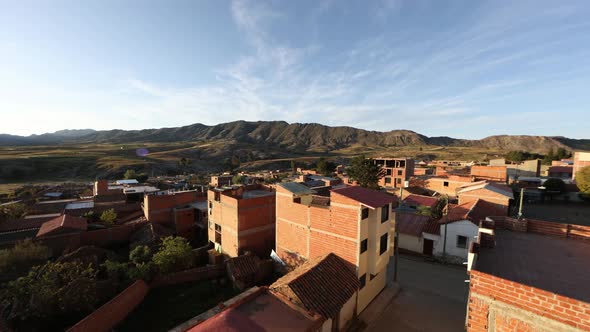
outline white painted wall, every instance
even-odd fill
[[[447,228],[446,251],[447,255],[467,259],[469,246],[471,242],[475,241],[475,237],[478,233],[478,226],[467,220],[448,223],[446,227]],[[434,242],[434,255],[439,256],[443,254],[443,250],[445,234],[445,225],[441,225],[440,230],[440,239]],[[468,241],[465,248],[461,248],[457,247],[458,235],[466,236]]]
[[[332,319],[327,319],[323,324],[321,330],[321,332],[331,332],[332,328]]]
[[[349,300],[345,303],[340,312],[339,323],[339,327],[341,330],[353,319],[356,307],[357,301],[357,293],[354,293]]]
[[[399,233],[398,236],[398,246],[399,248],[407,250],[418,253],[422,253],[423,251],[423,242],[421,237],[419,237],[411,235]]]

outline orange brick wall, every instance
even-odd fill
[[[458,188],[466,185],[472,182],[471,178],[468,177],[451,176],[447,177],[436,177],[428,178],[425,182],[425,186],[427,189],[451,196],[456,196],[456,192]],[[444,186],[444,182],[449,182],[447,187]]]
[[[176,207],[199,201],[204,201],[207,199],[204,193],[193,191],[186,192],[182,192],[166,195],[146,195],[144,198],[144,214],[149,222],[170,223],[174,222],[173,208]]]
[[[525,285],[500,278],[479,271],[473,270],[470,273],[470,289],[467,326],[469,332],[484,331],[488,332],[490,324],[490,303],[495,302],[501,302],[517,309],[513,310],[499,310],[495,312],[496,319],[494,323],[499,322],[500,326],[496,325],[495,331],[505,331],[507,327],[518,326],[525,331],[529,329],[536,330],[546,330],[549,323],[541,320],[546,319],[585,331],[590,331],[590,303],[584,302]],[[519,318],[521,313],[538,318],[528,322],[523,319]]]
[[[506,182],[507,178],[507,170],[506,166],[471,166],[471,176],[481,179],[487,179],[493,181]]]
[[[357,266],[357,253],[358,247],[357,242],[337,237],[332,235],[311,231],[310,234],[310,251],[309,258],[311,259],[328,254],[332,252],[348,262],[354,266]]]
[[[275,223],[275,213],[276,209],[275,200],[275,195],[271,196],[265,196],[247,199],[238,200],[238,223],[240,231],[267,225],[271,225]]]

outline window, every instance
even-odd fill
[[[380,239],[380,255],[384,253],[388,250],[388,233],[386,233],[382,235]]]
[[[467,248],[467,244],[468,240],[467,237],[459,235],[458,237],[457,235],[457,247],[460,248],[466,249]]]
[[[376,278],[378,274],[372,275],[374,274],[370,274],[370,278],[371,282],[374,278]]]
[[[365,288],[364,287],[366,284],[366,274],[362,275],[359,279],[360,287],[359,289]]]
[[[364,239],[366,240],[361,241],[360,248],[360,252],[361,254],[367,251],[368,247],[368,239]]]
[[[385,179],[385,183],[388,184],[392,183],[391,182],[391,178],[390,177],[386,177]]]
[[[444,187],[448,187],[449,186],[449,182],[448,181],[444,181],[443,184]]]
[[[389,218],[389,204],[383,206],[381,210],[381,223],[382,223],[386,222]]]
[[[397,184],[401,184],[401,178],[396,178],[396,182]]]
[[[363,220],[368,218],[369,216],[369,209],[367,208],[363,208],[361,212],[361,219],[363,219]]]
[[[221,237],[221,225],[217,224],[215,224],[215,242],[221,245],[222,242]]]
[[[392,176],[392,170],[390,169],[386,169],[386,175],[390,176],[391,174]]]
[[[398,176],[402,176],[403,175],[403,171],[402,170],[398,170],[397,173]]]

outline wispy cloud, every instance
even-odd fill
[[[561,20],[572,13],[571,9],[530,11],[529,6],[507,3],[491,8],[484,6],[473,13],[469,24],[432,32],[426,39],[415,38],[412,31],[388,31],[354,43],[340,54],[330,53],[331,59],[325,67],[314,65],[326,47],[312,42],[302,47],[295,47],[282,40],[276,40],[273,31],[284,16],[275,2],[235,0],[231,6],[233,21],[255,51],[227,67],[217,69],[217,81],[205,86],[172,89],[136,79],[128,80],[129,86],[156,99],[125,106],[157,113],[173,111],[187,122],[217,123],[240,119],[253,120],[286,120],[292,122],[319,122],[334,125],[356,125],[381,131],[407,127],[428,133],[440,128],[457,129],[444,124],[449,122],[474,128],[490,125],[489,110],[484,108],[485,104],[499,103],[536,89],[545,74],[537,74],[534,67],[546,61],[567,61],[568,54],[551,52],[559,41],[547,40],[546,35],[563,34],[564,25],[542,25],[548,21]],[[369,14],[390,18],[401,15],[406,4],[399,0],[380,2],[381,10]],[[323,3],[310,14],[318,19],[327,14],[334,3]],[[530,26],[538,26],[538,31],[530,30]]]

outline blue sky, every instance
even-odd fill
[[[499,134],[558,135],[590,139],[590,2],[586,1],[425,1],[419,0],[351,1],[246,1],[118,1],[0,1],[0,133],[25,135],[69,128],[130,129],[169,127],[197,123],[214,124],[238,120],[279,120],[352,126],[372,130],[410,129],[426,135],[477,138]]]

